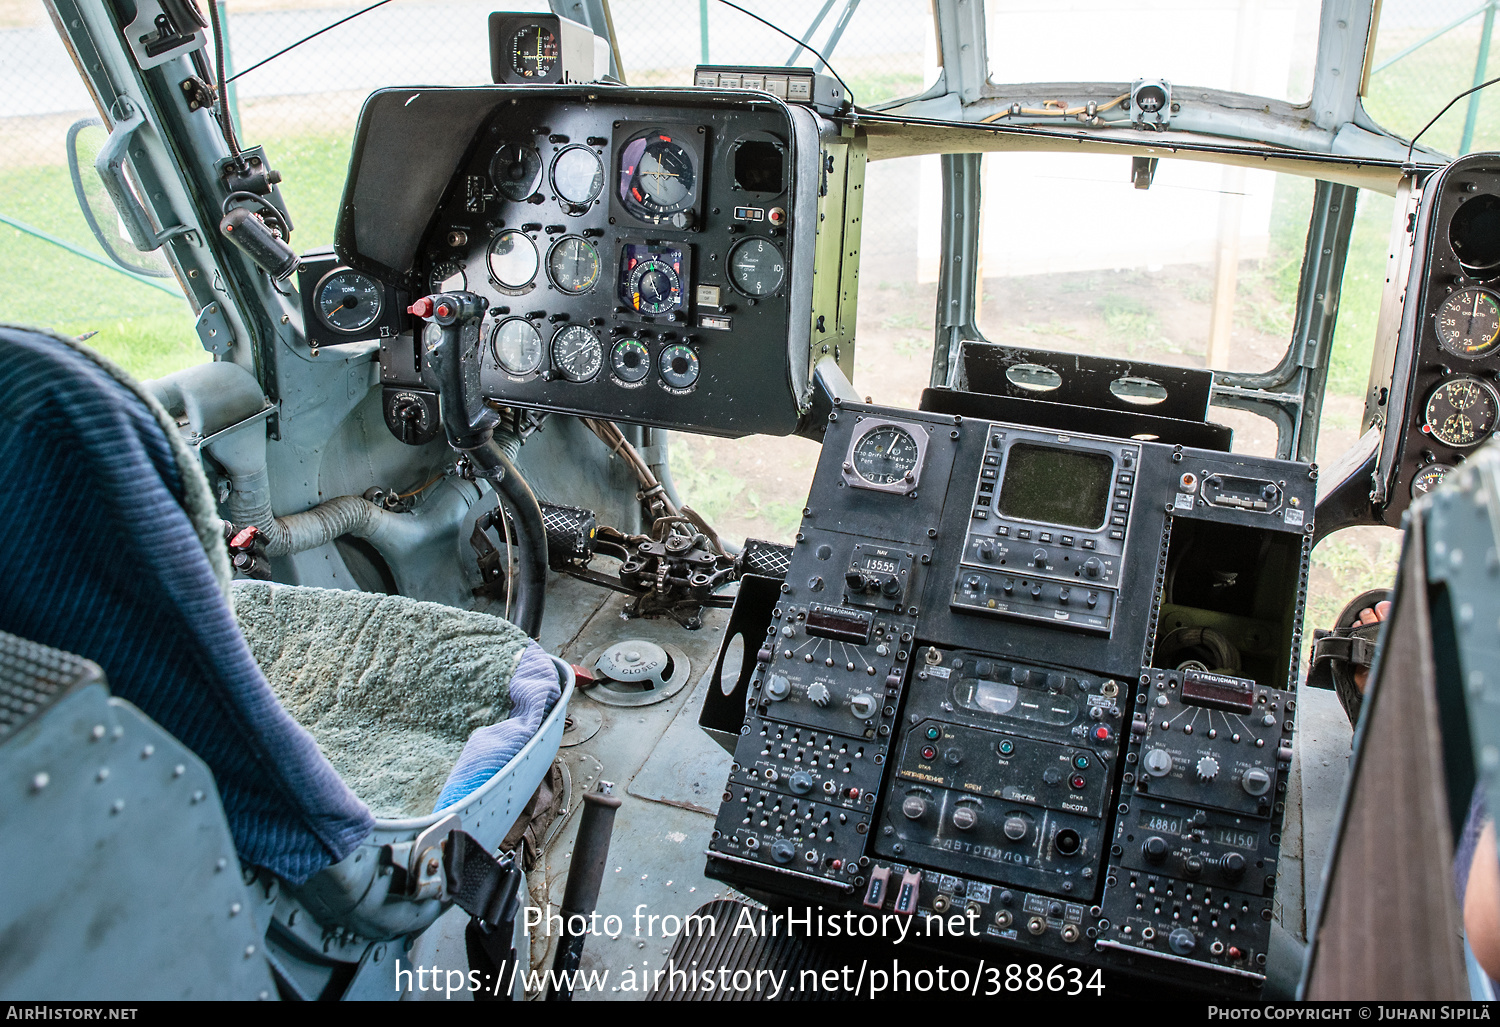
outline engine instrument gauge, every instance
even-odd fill
[[[780,287],[785,273],[785,261],[782,252],[775,244],[764,238],[749,238],[741,242],[731,251],[728,262],[730,279],[741,292],[753,298],[772,294]]]
[[[548,77],[556,67],[560,59],[559,46],[556,35],[540,25],[529,25],[517,31],[512,38],[510,46],[510,59],[513,72],[522,77],[539,79]]]
[[[1454,292],[1438,308],[1435,319],[1435,325],[1440,345],[1448,352],[1461,357],[1476,357],[1491,353],[1500,339],[1500,297],[1486,289],[1471,287]]]
[[[569,382],[579,383],[591,381],[598,375],[602,365],[602,346],[594,332],[581,324],[565,325],[553,336],[551,346],[552,363]]]
[[[1469,448],[1486,440],[1500,419],[1500,398],[1490,384],[1480,379],[1461,375],[1439,385],[1427,401],[1423,429],[1439,442],[1452,448]]]
[[[490,163],[490,175],[497,189],[510,200],[522,203],[535,193],[540,183],[542,168],[542,160],[537,150],[529,145],[505,143],[497,149]]]
[[[659,359],[659,368],[662,379],[669,386],[676,389],[685,389],[691,387],[698,379],[700,368],[698,357],[689,346],[680,343],[669,346],[662,350]]]
[[[586,146],[576,145],[566,148],[558,154],[551,168],[551,182],[560,200],[579,208],[585,207],[598,197],[603,187],[604,171],[598,156]]]
[[[903,483],[914,484],[921,453],[917,441],[908,430],[893,424],[884,424],[870,428],[854,442],[851,452],[852,471],[863,481],[876,486],[893,486]]]
[[[665,130],[653,129],[638,135],[626,143],[620,154],[618,197],[628,213],[644,221],[659,223],[692,206],[696,195],[697,172],[691,151]]]
[[[491,275],[497,284],[506,289],[517,290],[529,285],[535,278],[539,267],[539,256],[534,242],[519,230],[506,230],[496,236],[489,247],[488,262]]]
[[[601,263],[598,251],[592,243],[580,236],[565,236],[553,244],[548,254],[547,263],[549,278],[558,289],[571,295],[579,295],[592,290],[600,277]]]
[[[1411,499],[1415,500],[1437,488],[1452,469],[1449,465],[1433,464],[1419,470],[1414,476],[1411,485]]]
[[[443,261],[433,266],[429,275],[428,285],[430,293],[466,291],[468,286],[466,273],[463,266],[456,261]]]
[[[683,304],[684,257],[682,251],[676,248],[627,244],[622,254],[620,291],[621,297],[633,310],[645,314],[661,314],[680,309]]]
[[[540,364],[542,355],[542,339],[535,326],[525,318],[513,317],[497,322],[490,335],[490,347],[492,355],[499,366],[509,374],[517,376],[532,374]]]
[[[649,352],[646,346],[640,342],[632,339],[626,339],[615,345],[611,355],[611,365],[615,376],[623,382],[634,384],[643,381],[649,372],[651,363]]]
[[[384,305],[384,295],[381,287],[375,280],[364,274],[348,268],[334,268],[320,279],[314,290],[316,313],[327,328],[342,334],[353,335],[368,329],[380,318]]]

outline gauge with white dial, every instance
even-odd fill
[[[603,166],[594,151],[583,145],[575,145],[566,148],[559,153],[552,165],[551,176],[552,185],[560,200],[578,207],[586,206],[596,199],[602,190],[604,175]]]
[[[663,348],[659,358],[659,368],[662,379],[670,387],[676,389],[685,389],[691,387],[698,379],[700,367],[698,357],[689,346],[679,343]]]
[[[540,182],[542,171],[542,160],[536,149],[529,145],[505,143],[498,147],[490,162],[490,175],[497,189],[506,197],[517,202],[525,201],[535,192]]]
[[[1411,482],[1411,493],[1413,500],[1418,499],[1437,488],[1451,470],[1451,466],[1440,464],[1431,464],[1416,472]]]
[[[920,452],[914,436],[904,428],[889,424],[873,428],[857,440],[851,453],[853,470],[861,479],[874,485],[888,486],[907,480],[908,476],[914,476],[920,457]]]
[[[622,382],[633,384],[643,381],[650,371],[651,361],[649,351],[645,345],[633,339],[625,339],[615,345],[611,354],[611,364],[614,375]]]
[[[1428,399],[1424,412],[1423,430],[1439,442],[1452,448],[1469,448],[1487,440],[1500,418],[1500,400],[1493,386],[1481,379],[1470,376],[1456,376],[1438,386]]]
[[[488,262],[491,275],[495,282],[503,288],[513,290],[524,288],[535,279],[539,266],[539,256],[534,242],[522,232],[515,230],[506,230],[496,236],[489,247]]]
[[[519,376],[533,373],[540,363],[542,355],[542,338],[534,325],[526,318],[512,317],[496,323],[490,337],[491,352],[497,364],[508,374]]]
[[[582,236],[565,236],[553,244],[548,254],[547,263],[549,278],[558,289],[570,295],[579,295],[590,291],[599,280],[601,268],[601,261],[596,247]]]
[[[743,293],[753,298],[772,294],[780,287],[785,273],[785,261],[781,250],[769,240],[757,237],[743,240],[729,254],[729,273],[731,281]]]
[[[458,261],[443,261],[433,266],[429,275],[429,293],[466,291],[468,286],[466,273],[463,266]]]
[[[322,277],[315,288],[315,310],[324,325],[335,332],[352,335],[366,330],[378,320],[383,309],[384,297],[382,288],[375,280],[366,275],[348,268],[335,268]]]

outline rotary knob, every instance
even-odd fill
[[[1029,829],[1027,822],[1023,817],[1016,815],[1007,818],[1003,825],[1003,833],[1010,841],[1021,841],[1027,836]]]
[[[994,544],[990,539],[983,539],[977,544],[976,549],[977,554],[980,559],[986,562],[991,562],[995,559],[996,551]]]
[[[953,825],[960,830],[966,831],[972,829],[979,819],[977,810],[971,805],[960,805],[954,810],[952,818]]]
[[[892,575],[885,580],[880,589],[881,593],[888,598],[893,598],[897,597],[901,594],[903,587],[898,576]]]
[[[1213,757],[1205,756],[1199,760],[1196,766],[1196,775],[1199,783],[1211,783],[1216,777],[1219,770],[1219,764]]]
[[[1220,869],[1226,879],[1232,882],[1237,882],[1244,876],[1246,868],[1246,859],[1239,853],[1231,852],[1222,857],[1219,862]]]
[[[785,839],[778,839],[771,845],[771,854],[774,861],[783,864],[792,862],[796,855],[796,849],[792,842]]]
[[[780,701],[786,699],[790,693],[791,688],[790,681],[783,675],[776,674],[770,676],[766,682],[765,691],[766,697],[773,701]]]
[[[1037,548],[1032,555],[1032,561],[1035,566],[1043,569],[1047,565],[1048,554],[1045,549]]]
[[[1271,787],[1271,778],[1269,773],[1261,767],[1252,767],[1245,772],[1241,779],[1241,784],[1243,788],[1249,795],[1258,797],[1267,793]]]
[[[1097,557],[1090,557],[1084,562],[1083,567],[1084,574],[1091,578],[1098,578],[1102,572],[1102,563]]]
[[[1165,749],[1155,748],[1146,752],[1142,761],[1144,768],[1148,774],[1154,777],[1164,776],[1172,771],[1173,761],[1171,755]]]
[[[814,683],[809,686],[807,691],[808,699],[815,705],[821,708],[827,707],[831,700],[831,696],[827,687],[821,683]]]
[[[901,808],[903,815],[912,820],[920,819],[925,814],[927,805],[925,799],[919,795],[908,795],[903,801]]]
[[[1142,844],[1142,854],[1147,861],[1154,864],[1161,864],[1165,861],[1169,851],[1168,845],[1165,839],[1159,836],[1151,836]]]
[[[805,770],[797,770],[788,778],[788,785],[793,794],[804,795],[813,790],[814,781],[810,773]]]
[[[850,711],[855,718],[863,720],[871,717],[877,711],[877,703],[874,697],[867,693],[859,693],[850,699]]]
[[[1168,944],[1174,953],[1180,956],[1185,956],[1192,952],[1196,946],[1196,938],[1191,931],[1185,928],[1176,928],[1168,935]]]

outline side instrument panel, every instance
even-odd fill
[[[496,403],[731,435],[789,434],[809,402],[809,349],[814,328],[813,263],[824,182],[823,139],[839,132],[813,112],[763,95],[529,86],[436,92],[462,92],[472,129],[416,232],[417,210],[406,221],[409,240],[396,247],[370,243],[383,229],[361,218],[360,189],[380,193],[386,203],[403,203],[401,180],[378,155],[386,136],[401,131],[408,115],[372,99],[363,117],[340,236],[340,255],[354,267],[401,281],[413,295],[462,290],[480,294],[490,304],[466,358],[476,362],[483,395]],[[421,339],[382,346],[382,377],[387,389],[420,404]],[[397,266],[373,260],[375,252],[400,251]]]
[[[1070,434],[993,421],[843,404],[832,417],[788,573],[746,688],[747,710],[709,853],[709,874],[760,894],[905,915],[966,913],[986,943],[1199,987],[1259,988],[1264,970],[1294,726],[1296,661],[1312,536],[1315,475],[1308,465],[1142,441]]]

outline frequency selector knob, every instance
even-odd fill
[[[1199,760],[1196,766],[1196,775],[1199,783],[1211,783],[1216,777],[1219,770],[1219,764],[1213,757],[1205,756]]]
[[[807,691],[808,699],[816,706],[823,708],[828,706],[831,700],[831,696],[827,687],[821,683],[815,682],[808,687]]]
[[[1221,871],[1226,879],[1232,882],[1236,882],[1243,878],[1246,868],[1246,860],[1242,854],[1231,852],[1222,857],[1219,862]]]
[[[1169,849],[1166,840],[1159,836],[1150,836],[1142,846],[1143,857],[1149,862],[1156,864],[1162,864],[1166,859]]]

